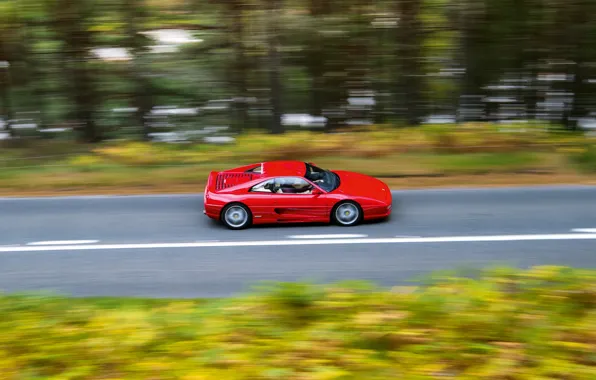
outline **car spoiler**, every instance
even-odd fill
[[[219,173],[218,171],[211,171],[208,177],[207,183],[206,187],[209,192],[215,192],[216,190],[215,186],[217,177]]]

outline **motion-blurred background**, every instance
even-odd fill
[[[319,0],[223,1],[209,0],[127,1],[59,0],[55,1],[3,0],[0,9],[0,51],[2,86],[2,114],[6,134],[31,129],[52,134],[76,127],[89,142],[125,134],[164,139],[164,132],[194,132],[209,127],[228,127],[235,130],[257,127],[280,133],[287,126],[335,127],[400,121],[412,125],[425,122],[520,120],[538,119],[557,122],[569,128],[589,124],[594,110],[596,20],[591,16],[596,9],[596,3],[588,0]]]
[[[121,156],[141,155],[135,163],[147,163],[158,154],[135,146],[120,147],[129,154],[74,155],[89,149],[63,144],[58,148],[49,141],[105,142],[119,140],[134,141],[199,142],[203,144],[233,144],[223,155],[221,148],[197,148],[202,158],[171,158],[150,164],[207,163],[206,153],[221,152],[208,165],[286,157],[303,152],[299,146],[291,149],[286,145],[300,141],[303,149],[323,139],[322,135],[299,134],[278,145],[255,137],[241,139],[255,129],[274,136],[298,130],[333,131],[357,130],[368,126],[397,128],[433,125],[433,132],[417,138],[410,132],[361,137],[320,146],[306,158],[320,157],[325,149],[337,152],[363,142],[372,142],[358,151],[367,159],[387,153],[382,143],[400,142],[411,149],[423,138],[432,147],[457,145],[453,136],[438,136],[435,131],[453,131],[473,124],[476,133],[492,133],[467,139],[468,152],[483,152],[498,139],[493,132],[508,133],[513,128],[527,134],[513,136],[526,154],[546,131],[588,131],[594,127],[596,72],[596,20],[591,16],[596,9],[596,2],[587,0],[252,0],[118,0],[2,0],[0,7],[0,51],[1,105],[0,139],[33,139],[45,142],[26,153],[3,153],[2,162],[4,169],[48,165],[49,156],[56,158],[55,166],[72,165],[92,170],[129,162]],[[473,156],[472,161],[496,162],[519,170],[560,167],[560,157],[513,156],[511,146],[506,157]],[[450,163],[449,158],[428,164],[410,157],[411,167],[432,167],[418,172],[441,172],[472,165],[481,171],[496,165]],[[573,151],[575,163],[596,162],[595,151]],[[381,176],[388,170],[368,170],[360,162],[348,167]],[[274,145],[274,154],[258,155]],[[251,151],[253,155],[238,156],[240,150]],[[568,141],[557,140],[559,149]],[[335,166],[338,161],[323,162]]]

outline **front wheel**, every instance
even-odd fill
[[[230,204],[225,207],[222,211],[221,220],[227,228],[234,230],[238,230],[246,228],[251,224],[251,213],[247,206],[240,204]]]
[[[359,223],[362,219],[362,213],[361,209],[357,203],[350,201],[345,201],[339,203],[334,209],[332,213],[332,221],[336,224],[343,226],[353,226]]]

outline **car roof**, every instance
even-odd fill
[[[287,176],[304,176],[306,173],[306,166],[305,162],[290,160],[285,161],[270,161],[262,163],[262,174],[264,177]]]

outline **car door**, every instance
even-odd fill
[[[272,192],[272,190],[275,184],[275,179],[268,179],[261,182],[249,189],[247,203],[252,212],[255,222],[264,223],[273,223],[278,221],[278,216],[275,212],[276,200],[276,194]]]
[[[311,222],[324,221],[328,220],[329,212],[330,208],[328,199],[324,191],[302,177],[279,177],[275,179],[275,187],[276,191],[273,195],[274,203],[274,212],[277,216],[279,222]]]

